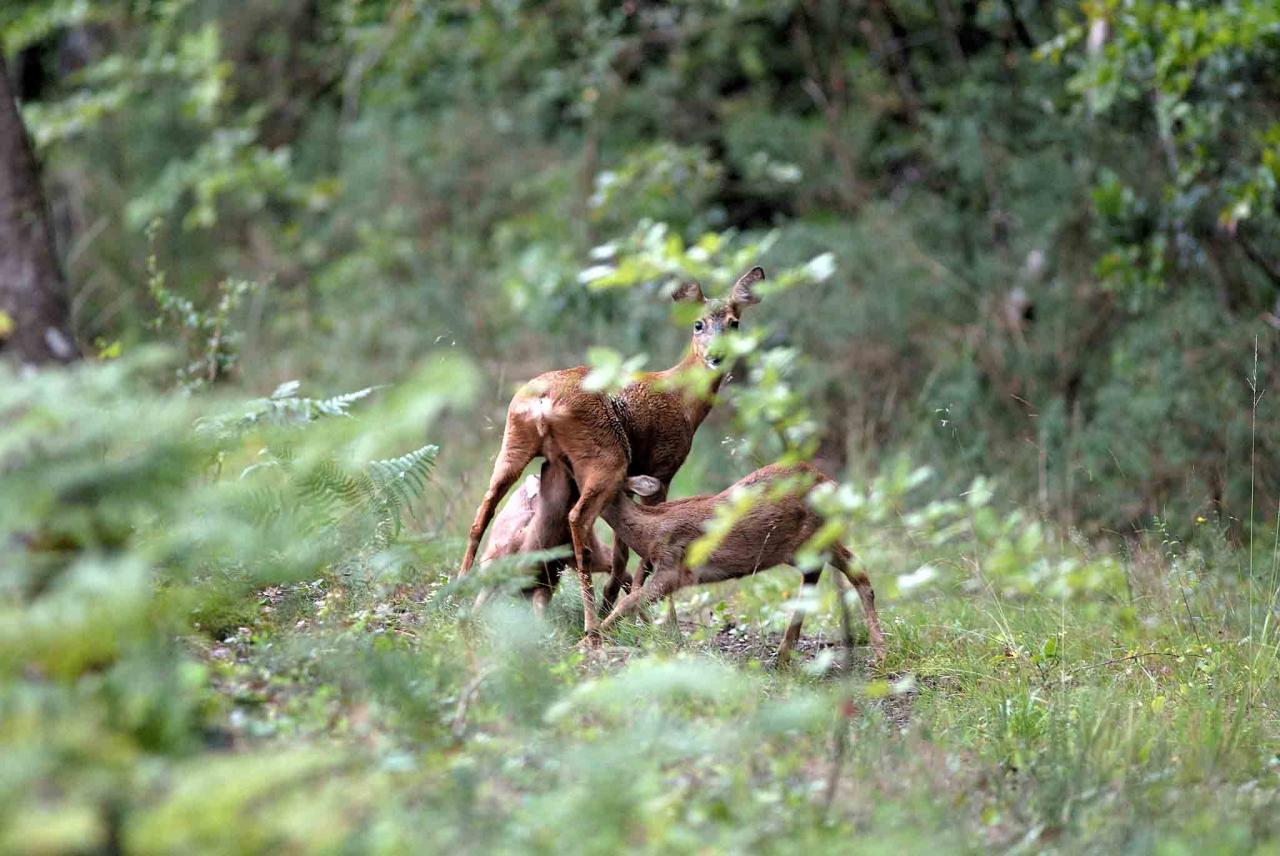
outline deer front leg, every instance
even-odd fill
[[[602,610],[606,615],[613,609],[619,594],[626,586],[626,567],[629,557],[629,549],[615,533],[614,537],[610,577],[602,595]]]
[[[804,607],[797,607],[794,612],[790,624],[785,632],[775,656],[775,666],[785,666],[789,660],[791,651],[799,638],[805,615]],[[821,570],[804,573],[803,578],[803,585],[807,587],[818,585],[821,574]]]
[[[647,578],[652,571],[652,563],[641,557],[633,574],[630,583],[630,590],[637,591],[643,587]]]
[[[612,611],[618,592],[638,591],[643,587],[646,576],[652,571],[652,563],[643,556],[639,557],[637,568],[629,582],[625,572],[629,551],[627,545],[620,540],[615,532],[613,562],[610,581],[604,595],[602,609],[606,615]],[[664,482],[656,493],[638,498],[642,505],[651,506],[666,501],[668,486]]]
[[[600,626],[601,632],[609,628],[623,616],[648,603],[671,593],[679,587],[681,575],[679,566],[666,565],[659,568],[641,588],[635,589],[622,599]]]
[[[877,661],[883,663],[886,653],[885,642],[875,605],[875,594],[867,574],[862,571],[855,572],[850,569],[847,555],[842,550],[831,557],[832,564],[841,572],[857,591],[863,607],[868,627],[871,645]]]

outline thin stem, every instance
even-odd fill
[[[1188,656],[1196,656],[1177,652],[1148,651],[1111,659],[1095,663],[1082,665],[1069,670],[1071,673],[1099,668],[1123,662],[1139,660],[1148,657],[1163,657],[1178,658]]]
[[[1261,644],[1266,645],[1268,627],[1280,596],[1280,579],[1277,574],[1280,570],[1280,565],[1277,561],[1280,556],[1280,498],[1277,502],[1277,510],[1274,525],[1274,536],[1272,566],[1268,591],[1268,599],[1264,621],[1264,626],[1261,636]]]
[[[824,812],[829,815],[837,790],[839,777],[847,750],[849,721],[855,709],[851,694],[842,694],[833,734],[832,761],[824,801]],[[850,612],[845,596],[847,592],[841,582],[841,577],[836,577],[837,601],[839,606],[844,646],[844,655],[842,684],[847,688],[852,676],[854,664],[854,644]]]
[[[1256,463],[1256,415],[1260,397],[1257,391],[1259,340],[1256,335],[1252,373],[1249,378],[1249,385],[1251,393],[1251,433],[1250,456],[1250,497],[1249,520],[1249,564],[1248,587],[1249,609],[1249,637],[1253,639],[1255,617],[1254,612],[1254,534]]]

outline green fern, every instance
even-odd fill
[[[349,417],[352,405],[370,395],[381,387],[373,386],[323,399],[299,397],[300,381],[292,380],[279,385],[270,397],[253,401],[247,411],[235,421],[232,433],[241,433],[260,425],[300,425],[312,422],[323,417]]]
[[[348,410],[352,404],[366,397],[381,387],[375,386],[340,395],[325,399],[312,400],[308,399],[303,400],[313,409],[312,419],[322,415],[327,416],[349,416]]]
[[[299,472],[293,442],[286,436],[277,436],[261,452],[259,461],[241,471],[241,479],[259,479],[274,474],[284,494],[294,497],[293,510],[302,516],[304,528],[309,532],[330,531],[333,537],[347,539],[354,537],[376,548],[383,547],[402,532],[405,511],[424,493],[439,447],[429,444],[398,457],[373,461],[354,473],[330,457]],[[302,429],[318,419],[339,417],[350,418],[352,406],[376,390],[376,386],[322,399],[299,397],[300,382],[291,381],[281,384],[269,397],[254,401],[242,416],[214,428],[225,440],[236,439],[256,428],[273,426]],[[255,513],[260,520],[272,518],[255,502]]]
[[[392,522],[394,534],[398,535],[402,527],[402,511],[413,503],[425,490],[439,450],[436,445],[425,445],[400,457],[373,461],[368,466],[368,474],[376,489],[376,500],[385,520]]]
[[[300,479],[298,485],[300,493],[305,499],[323,505],[352,506],[369,500],[373,492],[372,480],[362,474],[358,476],[351,476],[345,473],[334,460],[324,460]]]

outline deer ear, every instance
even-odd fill
[[[752,289],[753,285],[765,279],[765,272],[757,265],[740,277],[734,285],[730,293],[729,302],[738,305],[753,305],[759,302],[759,298]]]
[[[672,295],[672,299],[677,302],[682,302],[705,303],[705,297],[699,284],[695,282],[684,282],[677,286]]]
[[[627,478],[625,482],[625,488],[627,492],[643,497],[647,497],[655,495],[661,490],[661,482],[654,477],[641,475]]]

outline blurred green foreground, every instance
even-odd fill
[[[467,852],[1280,852],[1280,424],[1274,368],[1280,364],[1280,7],[1272,0],[879,0],[474,2],[470,0],[8,0],[0,5],[0,49],[39,161],[69,309],[65,327],[85,358],[68,367],[0,367],[0,852]],[[690,332],[667,296],[673,281],[696,278],[714,295],[754,263],[767,269],[761,300],[728,343],[736,364],[672,494],[718,491],[760,464],[809,457],[842,482],[824,510],[876,584],[890,658],[870,669],[854,603],[854,668],[847,670],[835,586],[804,590],[794,569],[679,594],[679,635],[654,607],[650,623],[624,622],[597,657],[580,651],[581,603],[566,579],[542,622],[514,595],[473,610],[477,587],[519,588],[519,560],[452,581],[515,385],[540,371],[588,363],[601,390],[675,361]],[[775,670],[768,660],[795,605],[812,610],[794,667]],[[15,315],[0,311],[0,354],[17,342]]]
[[[5,851],[421,851],[795,850],[820,846],[881,850],[1024,848],[1236,852],[1274,844],[1278,825],[1277,672],[1273,565],[1252,586],[1239,572],[1240,553],[1211,538],[1204,549],[1152,537],[1112,555],[1062,541],[1016,512],[998,512],[983,482],[954,500],[931,499],[927,473],[899,467],[844,497],[852,541],[880,590],[891,653],[884,671],[841,674],[833,589],[801,593],[796,572],[778,570],[731,588],[685,592],[682,642],[664,624],[625,626],[600,657],[583,660],[578,608],[566,583],[543,624],[518,600],[473,614],[471,591],[449,583],[461,541],[432,534],[431,521],[450,493],[431,473],[437,449],[405,443],[474,393],[475,375],[464,363],[438,358],[395,388],[315,401],[290,385],[252,402],[152,393],[157,364],[140,358],[0,382],[0,454],[7,463],[0,512],[8,553],[0,598],[0,840]],[[817,607],[794,671],[772,671],[767,661],[796,598]]]

